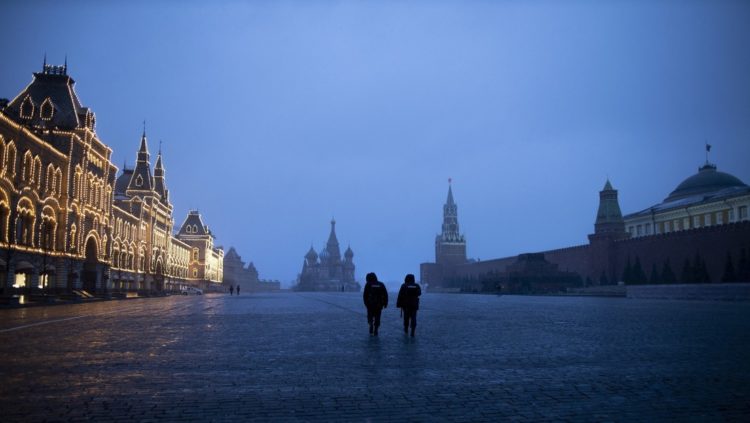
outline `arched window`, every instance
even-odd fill
[[[75,251],[76,250],[77,242],[76,236],[77,228],[75,223],[72,223],[70,227],[70,238],[69,242],[71,251]],[[76,220],[75,217],[74,220]]]
[[[55,174],[53,165],[50,163],[47,168],[46,173],[44,188],[45,193],[49,193],[54,194],[55,192]]]
[[[73,197],[80,199],[82,194],[82,187],[81,185],[83,181],[82,178],[82,172],[81,168],[78,164],[75,169],[75,174],[73,182]]]
[[[26,182],[30,182],[33,178],[33,157],[30,151],[27,150],[24,156],[23,162],[22,177],[22,181]]]
[[[34,169],[32,177],[32,181],[36,181],[36,186],[38,190],[41,186],[42,172],[42,164],[40,159],[38,155],[34,159]]]
[[[39,244],[42,249],[49,251],[55,251],[55,236],[57,224],[56,221],[54,211],[50,206],[46,206],[42,211],[39,235]]]
[[[145,267],[146,261],[145,252],[142,247],[139,252],[138,270],[145,271]]]
[[[196,260],[197,261],[199,257],[199,252],[198,248],[193,248],[192,253],[192,260]]]
[[[17,207],[16,228],[15,237],[16,243],[22,245],[33,246],[34,237],[35,209],[32,202],[27,198],[22,198],[18,203]]]
[[[137,175],[135,182],[135,184],[137,187],[141,187],[143,184],[143,177],[142,179],[141,175]]]
[[[6,150],[5,163],[6,172],[7,172],[11,179],[15,177],[16,171],[16,165],[17,151],[15,146],[12,140],[7,146]]]
[[[60,168],[59,167],[55,170],[54,183],[54,191],[58,196],[62,195],[62,173]]]

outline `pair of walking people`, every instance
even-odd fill
[[[367,309],[367,319],[369,327],[369,331],[371,335],[377,336],[380,325],[382,310],[386,308],[388,304],[388,293],[384,284],[378,280],[376,274],[371,272],[367,274],[363,297],[364,303]],[[396,306],[402,310],[404,321],[404,333],[408,334],[409,328],[411,328],[411,336],[414,337],[415,333],[417,312],[419,307],[419,298],[421,295],[421,288],[415,281],[414,274],[407,274],[399,292]]]

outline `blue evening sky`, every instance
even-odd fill
[[[394,285],[407,273],[419,273],[419,263],[434,260],[434,238],[440,229],[448,177],[452,177],[461,230],[467,235],[469,257],[487,259],[585,243],[593,227],[599,192],[608,176],[619,191],[621,208],[627,214],[657,203],[704,162],[704,142],[712,144],[711,160],[748,184],[750,176],[750,1],[377,1],[185,2],[11,1],[0,4],[1,97],[12,99],[41,67],[45,51],[50,63],[62,64],[65,54],[82,103],[97,113],[98,135],[113,149],[116,166],[134,162],[144,118],[153,158],[161,140],[177,226],[190,208],[198,208],[217,237],[217,245],[235,246],[245,260],[254,262],[263,278],[280,279],[287,286],[296,276],[311,242],[319,251],[327,240],[331,216],[335,216],[342,251],[351,243],[360,282],[370,270]]]

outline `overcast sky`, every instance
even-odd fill
[[[198,208],[224,248],[235,246],[244,260],[254,262],[262,277],[292,282],[311,243],[320,251],[328,236],[331,217],[335,217],[342,251],[351,243],[358,281],[370,270],[394,285],[407,273],[419,274],[419,263],[434,260],[434,237],[439,231],[450,176],[470,257],[487,259],[585,243],[593,228],[599,192],[608,176],[619,193],[624,213],[638,211],[659,202],[704,162],[704,142],[712,144],[711,160],[748,184],[750,177],[750,1],[635,1],[275,2],[42,2],[25,0],[0,4],[1,37],[0,96],[12,99],[41,67],[45,51],[50,64],[62,64],[66,54],[80,100],[97,114],[97,133],[114,151],[115,165],[135,162],[142,122],[146,118],[152,158],[163,139],[164,162],[178,226],[190,208]]]

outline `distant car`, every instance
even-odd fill
[[[182,290],[182,295],[203,295],[203,291],[201,289],[193,287],[186,287],[186,288]]]

